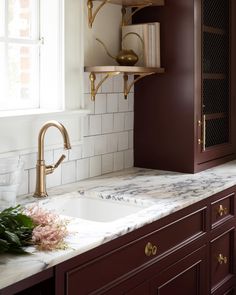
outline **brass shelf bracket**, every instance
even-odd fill
[[[110,1],[111,0],[103,0],[103,1],[97,8],[94,12],[93,14],[93,0],[87,0],[88,16],[88,24],[91,29],[93,24],[93,23],[96,17],[96,16],[100,10],[106,3]]]
[[[127,16],[129,17],[126,17],[126,7],[124,6],[123,5],[121,11],[122,15],[122,26],[125,26],[129,24],[129,22],[134,14],[141,10],[145,8],[153,5],[153,3],[148,1],[143,1],[145,2],[139,5],[129,6],[129,8],[136,8],[132,13]]]
[[[125,72],[123,76],[124,84],[124,99],[127,99],[128,95],[129,94],[132,87],[135,83],[145,77],[156,73],[154,72],[151,72],[147,73],[139,74],[138,73],[138,77],[133,80],[129,85],[128,82],[128,74],[126,73]],[[135,73],[134,73],[135,77],[137,74]]]
[[[98,86],[95,86],[96,76],[95,72],[91,72],[89,76],[91,87],[90,92],[91,90],[91,100],[94,101],[95,101],[95,98],[98,91],[102,84],[109,78],[117,75],[121,73],[119,72],[108,72],[101,80],[97,85]]]

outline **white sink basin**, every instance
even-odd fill
[[[150,206],[150,204],[146,205],[140,204],[135,204],[124,201],[118,201],[102,199],[98,197],[76,196],[71,197],[67,195],[63,197],[58,197],[51,200],[43,201],[42,205],[46,207],[47,209],[56,211],[59,214],[75,217],[92,221],[101,222],[111,222],[137,212],[145,208]]]

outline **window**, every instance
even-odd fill
[[[0,0],[0,154],[19,151],[35,151],[37,147],[38,132],[43,123],[48,120],[60,120],[67,128],[72,144],[78,144],[81,140],[82,134],[83,118],[88,112],[84,110],[83,83],[83,54],[84,46],[83,39],[84,13],[86,9],[82,0]],[[50,140],[46,140],[49,145],[61,147],[61,137],[50,133]],[[13,61],[12,70],[12,75],[14,79],[10,79],[7,73],[9,66]],[[19,47],[27,48],[27,51],[19,52]],[[21,81],[20,76],[21,71],[26,74]],[[21,3],[28,6],[21,11]],[[6,80],[13,81],[10,85]],[[23,63],[18,62],[22,57]],[[12,46],[15,51],[10,51]],[[14,26],[10,25],[12,17],[12,22]],[[23,31],[21,36],[19,29]],[[8,58],[11,53],[12,59]],[[27,16],[23,17],[26,12]]]
[[[63,107],[61,88],[63,87],[62,80],[62,36],[63,30],[61,30],[63,21],[62,6],[62,1],[58,0],[0,0],[0,111],[5,110],[35,109],[39,108],[60,109]]]

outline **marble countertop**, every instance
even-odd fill
[[[30,255],[0,255],[0,290],[5,287],[39,272],[109,241],[159,219],[199,201],[236,184],[236,160],[223,165],[195,174],[185,174],[172,172],[134,168],[115,173],[108,174],[104,176],[91,179],[53,189],[48,191],[50,197],[43,201],[46,207],[54,198],[76,198],[80,195],[88,196],[92,198],[97,198],[108,199],[119,202],[126,202],[136,204],[141,206],[145,205],[144,209],[123,218],[107,223],[87,221],[82,219],[74,218],[68,218],[69,222],[68,227],[69,233],[66,239],[68,246],[67,250],[60,250],[48,252],[38,251],[33,247],[26,248]],[[19,197],[19,203],[24,204],[31,202],[37,202],[31,196]]]

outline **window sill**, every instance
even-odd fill
[[[1,119],[18,118],[24,118],[36,117],[40,116],[45,117],[55,116],[59,118],[62,117],[74,115],[79,115],[84,116],[90,113],[90,111],[86,109],[72,110],[56,110],[36,109],[29,109],[31,110],[27,110],[7,111],[0,111],[0,121]]]

